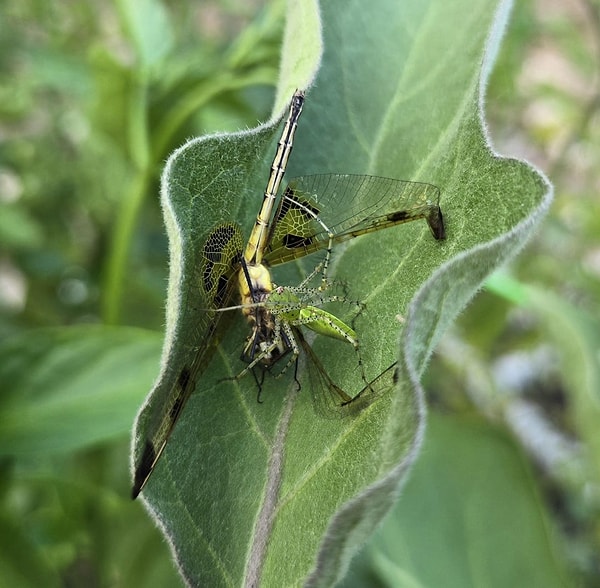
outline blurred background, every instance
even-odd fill
[[[269,118],[276,80],[284,12],[283,3],[240,0],[201,2],[142,0],[136,3],[63,0],[4,0],[0,5],[0,438],[11,424],[1,414],[13,399],[8,381],[16,356],[36,361],[29,334],[35,329],[87,325],[119,325],[154,331],[157,350],[160,346],[168,268],[167,245],[158,198],[160,173],[167,155],[190,136],[249,127]],[[600,419],[600,140],[600,3],[596,0],[517,0],[498,62],[488,88],[487,120],[496,150],[530,160],[555,184],[555,200],[541,229],[511,266],[492,278],[445,337],[430,365],[425,384],[433,414],[456,413],[504,433],[524,456],[550,527],[551,541],[575,585],[600,587]],[[179,586],[166,545],[140,505],[128,499],[128,433],[123,429],[96,443],[72,443],[67,450],[37,454],[0,451],[0,586]],[[32,370],[23,358],[22,371]]]

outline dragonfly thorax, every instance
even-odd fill
[[[268,304],[269,299],[275,287],[271,280],[270,270],[263,264],[246,264],[239,272],[239,286],[243,313],[251,327],[251,332],[246,341],[242,355],[242,361],[250,363],[260,356],[260,364],[268,368],[289,352],[291,347],[287,337],[281,331],[281,327],[276,316]]]
[[[240,270],[238,277],[239,281],[239,287],[243,314],[247,317],[255,315],[256,305],[265,302],[270,294],[273,290],[273,286],[268,268],[262,264],[248,264]]]

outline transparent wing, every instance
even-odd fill
[[[183,299],[182,312],[187,314],[185,320],[193,327],[188,331],[193,334],[186,343],[186,351],[176,367],[171,365],[155,391],[157,397],[148,413],[148,420],[143,428],[144,432],[143,448],[136,465],[132,498],[136,497],[147,482],[166,445],[170,435],[186,403],[195,388],[198,379],[208,365],[232,315],[228,313],[212,312],[211,309],[222,308],[228,304],[237,288],[236,280],[232,279],[239,267],[243,243],[241,231],[237,225],[229,223],[217,226],[211,231],[197,256],[191,295],[197,300]]]
[[[291,180],[285,189],[272,221],[270,236],[264,259],[271,265],[277,265],[327,248],[329,244],[329,232],[333,234],[332,243],[340,242],[364,234],[414,220],[425,219],[436,239],[445,239],[445,233],[442,214],[439,205],[440,190],[434,185],[366,175],[326,174],[298,177]]]
[[[386,393],[392,390],[397,382],[396,362],[371,381],[363,385],[362,389],[355,395],[351,396],[335,383],[328,374],[318,357],[299,329],[294,329],[294,335],[304,350],[307,370],[309,374],[311,394],[314,408],[319,415],[327,419],[338,418],[344,418],[356,415]]]

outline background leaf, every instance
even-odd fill
[[[155,376],[160,340],[158,334],[134,329],[115,329],[86,326],[67,330],[48,329],[22,335],[4,343],[0,348],[0,378],[3,384],[0,400],[0,455],[15,457],[49,456],[74,451],[112,439],[121,437],[129,431],[132,416],[140,402],[145,387],[150,385]]]
[[[548,339],[552,341],[558,353],[561,377],[565,381],[569,404],[568,410],[570,418],[574,420],[587,449],[584,459],[587,463],[586,473],[596,479],[600,479],[600,438],[596,424],[600,415],[600,400],[598,393],[600,386],[600,358],[597,352],[600,347],[600,325],[595,317],[552,293],[543,290],[536,286],[523,284],[507,275],[500,274],[491,277],[485,286],[491,291],[508,298],[516,303],[529,309],[537,316],[541,327],[548,335]]]
[[[296,584],[309,577],[311,585],[328,585],[339,579],[355,546],[366,538],[391,504],[419,443],[423,408],[419,380],[436,340],[494,267],[519,250],[548,205],[548,184],[523,162],[499,158],[489,150],[480,120],[481,70],[488,75],[507,16],[508,4],[501,4],[497,16],[488,2],[408,2],[401,5],[391,1],[366,14],[361,2],[323,5],[324,58],[313,90],[309,93],[288,175],[331,172],[366,173],[430,182],[440,186],[449,239],[444,244],[435,243],[425,227],[417,224],[362,237],[335,251],[334,277],[349,285],[352,297],[365,302],[367,310],[357,321],[366,369],[372,378],[398,358],[397,339],[401,329],[400,380],[398,390],[353,421],[325,423],[315,418],[307,393],[295,394],[293,386],[268,380],[263,391],[264,404],[257,406],[251,378],[234,385],[217,384],[219,378],[241,371],[236,359],[246,331],[240,316],[196,389],[143,496],[168,536],[183,574],[192,586],[265,583]],[[171,220],[167,218],[172,250],[168,337],[158,394],[176,373],[181,351],[193,338],[193,312],[183,301],[192,300],[195,277],[189,260],[215,224],[236,220],[248,233],[257,210],[267,170],[273,151],[273,126],[243,135],[211,137],[191,142],[172,157],[163,180]],[[314,349],[337,381],[350,390],[356,389],[352,349],[343,356],[335,342],[315,340]],[[305,262],[276,273],[278,283],[293,284],[317,262]],[[153,401],[141,413],[139,435]],[[397,315],[407,318],[402,331]]]
[[[352,571],[341,585],[347,588],[354,586],[438,586],[453,587],[478,586],[500,587],[523,585],[540,588],[567,585],[564,564],[557,555],[549,523],[544,514],[532,474],[519,448],[505,432],[488,428],[475,421],[432,414],[422,455],[413,470],[400,500],[384,524],[375,534],[368,547],[352,565]],[[515,521],[519,529],[515,534]]]

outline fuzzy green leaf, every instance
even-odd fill
[[[481,122],[480,97],[508,14],[506,2],[496,11],[489,1],[381,1],[376,10],[366,10],[363,1],[323,3],[324,56],[314,89],[308,93],[287,176],[334,172],[371,174],[432,183],[440,187],[448,241],[436,242],[421,221],[363,236],[335,249],[332,276],[348,286],[349,297],[366,305],[355,325],[368,377],[374,377],[397,360],[400,378],[395,390],[354,419],[326,420],[314,414],[306,381],[298,394],[293,380],[266,379],[260,405],[256,401],[256,386],[250,376],[235,385],[218,380],[238,373],[244,365],[238,360],[248,328],[241,316],[230,317],[231,326],[200,379],[142,496],[168,536],[181,570],[190,585],[331,585],[342,576],[351,555],[389,510],[419,446],[423,421],[423,401],[419,378],[441,332],[465,305],[489,272],[520,249],[549,204],[548,185],[542,177],[522,162],[500,158],[490,150]],[[203,310],[195,258],[213,227],[231,221],[241,226],[246,239],[259,207],[277,134],[272,124],[250,132],[194,139],[172,156],[163,176],[163,203],[172,252],[166,335],[161,376],[137,420],[133,455],[136,463],[152,413],[190,356]],[[338,383],[356,393],[357,359],[347,343],[316,338],[313,349]],[[277,283],[293,285],[318,262],[306,260],[274,272]],[[301,58],[286,57],[285,63],[302,63]]]

